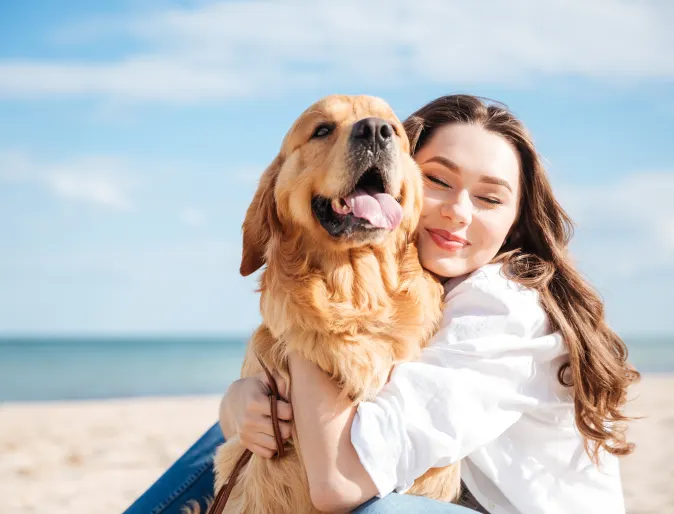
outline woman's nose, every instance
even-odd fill
[[[441,214],[446,217],[451,219],[455,223],[461,225],[466,225],[470,224],[472,217],[472,203],[467,192],[460,192],[442,204],[441,209]]]

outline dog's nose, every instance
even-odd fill
[[[354,124],[352,129],[351,136],[352,140],[372,149],[384,149],[392,139],[393,133],[393,129],[390,123],[383,119],[374,117],[370,117],[361,120]]]

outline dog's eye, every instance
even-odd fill
[[[322,138],[327,136],[332,133],[335,127],[334,124],[323,123],[317,126],[313,133],[311,137],[312,139],[317,138]]]

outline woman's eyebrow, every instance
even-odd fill
[[[424,164],[433,162],[443,166],[454,172],[460,172],[460,167],[450,159],[442,156],[433,156],[421,164]],[[503,186],[509,190],[512,194],[512,188],[506,180],[496,177],[488,175],[481,175],[479,179],[480,182]]]
[[[506,180],[499,178],[487,175],[482,175],[480,178],[480,182],[503,186],[503,187],[507,188],[512,194],[512,188]]]
[[[459,166],[449,159],[442,156],[434,156],[421,163],[423,164],[435,162],[451,170],[456,172],[460,171]]]

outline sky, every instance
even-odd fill
[[[260,321],[255,277],[240,278],[241,224],[261,173],[277,152],[284,134],[300,112],[322,96],[333,93],[377,95],[388,101],[401,119],[437,96],[459,92],[477,94],[506,103],[531,129],[560,201],[578,224],[571,250],[577,265],[605,298],[608,321],[624,337],[674,334],[674,315],[669,307],[674,278],[674,4],[667,1],[571,0],[453,1],[345,0],[340,2],[119,0],[106,2],[6,0],[0,3],[0,334],[248,334]]]

